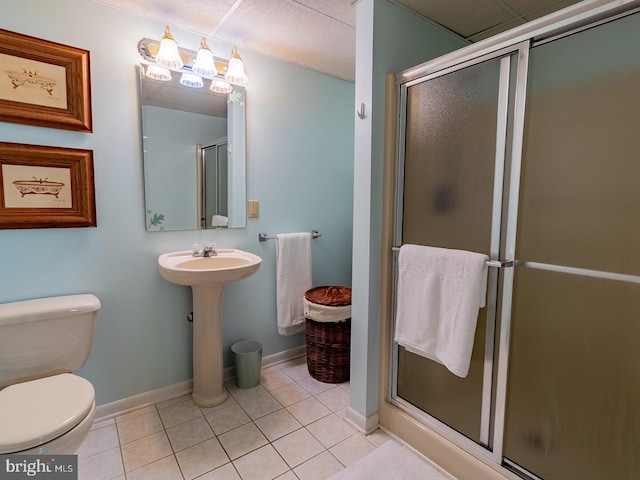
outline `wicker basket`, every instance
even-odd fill
[[[317,321],[307,316],[306,321],[306,334],[307,364],[310,375],[317,380],[326,383],[340,383],[349,380],[350,366],[350,341],[351,319],[349,318],[339,321]],[[347,287],[318,287],[305,292],[305,301],[321,305],[325,305],[329,308],[336,307],[344,307],[351,304],[351,289]]]

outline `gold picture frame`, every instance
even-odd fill
[[[93,166],[93,151],[89,150],[0,142],[0,229],[46,228],[61,227],[93,227],[97,226]]]
[[[89,51],[40,39],[0,29],[0,121],[76,131],[92,132],[89,58]]]

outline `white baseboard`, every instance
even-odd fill
[[[157,389],[132,396],[106,404],[100,405],[96,407],[96,413],[94,423],[97,423],[145,406],[161,402],[187,394],[191,393],[193,389],[193,381],[190,379],[185,381],[170,385]]]
[[[94,423],[110,419],[136,409],[175,398],[183,395],[190,394],[193,390],[193,380],[189,379],[181,382],[150,391],[145,392],[129,397],[106,404],[97,406]],[[262,369],[306,355],[306,347],[305,345],[264,357],[262,361]],[[225,368],[223,376],[225,383],[234,379],[235,372],[233,367]]]
[[[355,428],[366,435],[371,433],[378,429],[379,423],[378,414],[377,412],[367,417],[363,416],[354,410],[350,407],[347,407],[345,414],[345,420],[349,423]]]
[[[273,354],[263,358],[262,363],[262,368],[266,368],[269,367],[307,355],[306,354],[306,344],[298,347],[284,351]]]

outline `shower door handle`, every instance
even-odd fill
[[[514,261],[512,260],[507,260],[503,261],[497,260],[490,260],[486,262],[487,267],[505,268],[509,268],[514,266]]]

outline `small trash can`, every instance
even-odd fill
[[[252,340],[245,340],[234,343],[231,348],[234,357],[235,373],[235,377],[236,385],[240,388],[246,389],[255,387],[259,385],[260,380],[262,353],[262,343]]]
[[[349,380],[350,368],[350,337],[351,315],[351,288],[343,286],[323,286],[308,290],[304,296],[304,311],[306,322],[305,328],[307,353],[307,364],[310,375],[317,380],[326,383],[340,383]]]

